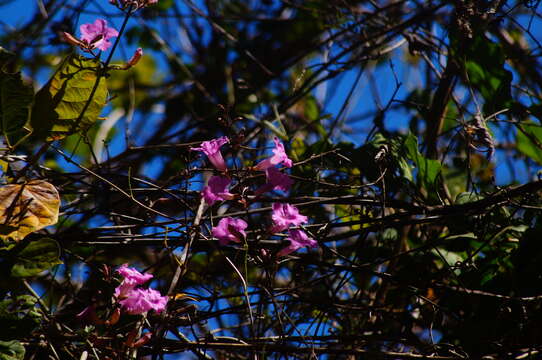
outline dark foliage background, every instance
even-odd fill
[[[139,45],[146,52],[140,63],[128,71],[112,72],[108,78],[109,97],[102,118],[86,131],[50,143],[36,135],[1,153],[4,185],[28,179],[46,179],[60,191],[62,202],[59,224],[26,236],[20,248],[46,236],[59,243],[61,264],[32,276],[13,277],[9,254],[0,259],[3,276],[0,282],[0,323],[0,345],[14,349],[23,344],[28,359],[129,358],[122,341],[140,319],[125,316],[116,326],[83,324],[74,316],[91,303],[98,304],[99,316],[109,317],[114,267],[126,262],[155,275],[154,287],[173,296],[165,315],[150,315],[142,326],[154,333],[152,340],[130,356],[158,358],[264,359],[296,358],[353,359],[358,357],[459,359],[538,358],[542,343],[541,310],[542,300],[540,166],[542,159],[542,90],[540,1],[346,1],[219,1],[162,1],[132,14],[113,59],[122,64]],[[22,71],[24,79],[41,88],[73,47],[59,40],[61,30],[77,34],[79,25],[102,16],[119,28],[125,14],[104,1],[40,0],[29,20],[14,28],[5,24],[0,34],[0,46],[16,55],[3,70]],[[287,198],[274,193],[252,201],[249,209],[235,201],[200,212],[200,191],[211,170],[190,146],[225,134],[233,140],[226,153],[239,193],[264,181],[246,168],[268,155],[271,137],[280,136],[295,164],[290,173],[296,184]],[[320,247],[279,259],[273,255],[286,244],[283,239],[267,235],[271,202],[294,202],[311,221],[306,228]],[[247,245],[220,247],[210,234],[211,224],[233,213],[249,222]],[[12,6],[20,1],[4,0],[0,6]],[[32,120],[39,123],[43,113],[35,112]]]

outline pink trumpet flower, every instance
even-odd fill
[[[113,44],[109,40],[110,38],[118,36],[118,32],[113,28],[107,26],[107,21],[103,19],[96,19],[94,23],[84,24],[80,26],[81,39],[90,49],[97,48],[105,52]]]
[[[288,246],[282,249],[278,252],[277,256],[284,256],[289,254],[301,248],[306,246],[314,248],[318,246],[318,242],[313,239],[308,237],[308,236],[304,231],[300,230],[289,230],[289,236],[286,238],[291,242]]]
[[[276,167],[270,167],[265,170],[266,171],[267,183],[262,186],[256,190],[255,194],[260,195],[266,192],[274,190],[281,190],[285,192],[289,191],[289,190],[293,184],[293,180],[286,174],[280,172]]]
[[[120,301],[121,307],[127,312],[131,314],[143,314],[150,310],[153,310],[159,313],[163,311],[166,307],[168,300],[168,296],[163,296],[157,291],[153,289],[144,289],[138,288],[132,290],[127,294],[126,298]]]
[[[200,147],[194,147],[190,149],[204,152],[207,156],[209,160],[217,170],[222,171],[226,171],[227,169],[225,162],[222,155],[220,151],[220,147],[229,142],[229,138],[224,136],[219,138],[208,141],[202,142]]]
[[[235,195],[230,193],[227,189],[231,181],[229,178],[220,176],[212,176],[209,180],[208,185],[204,187],[202,191],[202,195],[206,203],[210,205],[217,201],[224,200],[232,200]]]
[[[244,220],[227,217],[220,220],[218,225],[212,229],[212,233],[214,237],[218,238],[220,245],[226,245],[230,242],[239,242],[246,237],[245,229],[247,228],[248,224]]]
[[[127,264],[124,264],[116,270],[124,278],[122,282],[115,290],[115,295],[119,300],[122,309],[131,314],[142,314],[152,309],[159,313],[164,310],[168,301],[168,296],[162,296],[158,291],[151,289],[146,289],[138,288],[137,286],[142,285],[154,276],[151,274],[143,274],[133,268],[128,267]]]
[[[297,226],[307,222],[308,219],[307,216],[301,215],[296,207],[290,204],[273,203],[272,208],[273,211],[272,216],[273,221],[275,224],[272,229],[273,232],[279,232],[287,229],[290,225]]]
[[[127,264],[124,264],[115,271],[124,277],[122,282],[115,290],[115,297],[124,297],[132,290],[137,286],[143,284],[152,278],[153,278],[153,274],[143,274],[138,271],[134,268],[127,267]]]
[[[273,150],[274,155],[262,161],[255,166],[255,169],[263,171],[271,167],[282,163],[287,167],[292,167],[293,163],[291,159],[289,159],[285,151],[284,146],[276,136],[274,139],[275,147]]]

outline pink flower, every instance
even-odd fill
[[[277,137],[274,138],[275,148],[273,151],[274,155],[262,161],[254,167],[258,170],[265,170],[272,166],[277,165],[281,163],[288,167],[292,167],[293,163],[291,159],[289,159],[285,151],[284,146]]]
[[[126,298],[119,302],[124,310],[131,314],[142,314],[152,309],[158,313],[164,310],[168,301],[168,296],[161,296],[160,292],[153,289],[142,289],[138,288],[132,290],[127,293]]]
[[[221,171],[225,171],[227,168],[224,160],[220,151],[220,147],[225,144],[230,142],[226,136],[208,141],[201,142],[201,147],[197,148],[191,148],[191,150],[195,150],[204,152],[208,156],[209,160],[217,170]]]
[[[232,200],[235,196],[229,192],[227,188],[231,182],[230,178],[218,176],[212,176],[209,180],[208,185],[203,188],[202,194],[205,200],[205,202],[211,205],[216,201],[223,200]]]
[[[275,225],[272,229],[273,232],[278,232],[282,231],[286,229],[291,225],[297,226],[301,224],[306,223],[308,219],[306,216],[300,214],[298,209],[294,205],[286,204],[274,203],[272,206],[273,211],[272,216]]]
[[[129,292],[134,289],[137,285],[141,285],[149,280],[154,276],[151,274],[142,274],[135,269],[127,266],[127,264],[123,264],[116,271],[124,277],[122,282],[115,290],[115,297],[124,297]]]
[[[295,251],[300,248],[307,246],[314,248],[318,246],[318,242],[313,239],[308,237],[308,236],[304,231],[298,230],[289,230],[289,237],[286,238],[291,242],[286,248],[284,248],[278,252],[277,256],[284,256],[289,254]]]
[[[291,187],[294,181],[287,175],[282,173],[274,167],[270,167],[265,170],[266,171],[267,183],[255,191],[256,195],[259,195],[268,191],[277,190],[281,190],[287,192]]]
[[[89,45],[91,49],[96,48],[105,51],[113,44],[107,40],[111,39],[110,38],[118,36],[118,32],[113,28],[107,26],[107,21],[103,19],[98,19],[92,24],[84,24],[80,26],[81,38],[85,43]]]
[[[244,220],[240,219],[235,219],[230,217],[226,217],[221,219],[218,225],[212,229],[212,233],[214,237],[218,238],[220,245],[226,245],[230,242],[240,242],[241,238],[245,238],[246,234],[244,230],[247,228],[248,224]]]

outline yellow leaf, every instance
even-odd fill
[[[6,240],[10,238],[16,241],[22,240],[27,235],[57,222],[60,204],[60,199],[59,194],[55,187],[49,183],[41,180],[34,180],[24,184],[13,184],[4,186],[0,188],[0,239]]]

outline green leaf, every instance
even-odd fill
[[[407,157],[414,162],[418,170],[417,176],[418,182],[425,186],[426,190],[433,187],[437,178],[441,171],[441,164],[439,161],[425,158],[418,149],[418,143],[417,139],[413,134],[409,133],[405,140],[404,145]]]
[[[482,33],[481,33],[467,44],[457,44],[462,50],[464,57],[464,66],[468,78],[466,82],[478,89],[485,100],[484,109],[484,113],[493,113],[504,108],[510,108],[511,104],[511,89],[512,73],[504,68],[505,62],[505,55],[501,45],[490,40]]]
[[[58,264],[62,264],[62,262],[59,258],[60,252],[60,248],[58,244],[55,240],[48,238],[43,238],[39,240],[31,242],[17,255],[16,262],[11,271],[11,275],[15,277],[27,277],[34,276],[45,270],[47,270]]]
[[[411,165],[403,158],[398,158],[398,163],[402,176],[414,184],[414,180],[412,172]]]
[[[29,295],[21,295],[13,298],[8,298],[0,302],[0,322],[2,325],[0,328],[0,339],[4,339],[7,340],[15,338],[25,337],[39,325],[42,315],[38,310],[36,306],[36,298]]]
[[[464,239],[464,238],[467,239],[477,240],[478,238],[474,233],[470,232],[468,233],[461,234],[455,235],[447,236],[443,239],[445,240],[448,241],[446,240]]]
[[[450,251],[443,248],[436,248],[431,250],[432,253],[440,259],[439,263],[439,268],[448,267],[453,267],[456,263],[460,263],[467,258],[467,254]],[[460,271],[458,268],[453,271],[459,276]]]
[[[0,71],[0,131],[10,145],[29,133],[25,128],[30,118],[34,95],[32,86],[28,84],[24,84],[20,73],[11,74]]]
[[[456,196],[455,203],[455,204],[459,205],[481,200],[484,198],[482,195],[474,193],[475,192],[462,192]]]
[[[319,119],[320,115],[320,110],[316,99],[312,96],[306,98],[304,106],[304,114],[307,119],[311,121],[315,121]]]
[[[25,350],[22,344],[15,340],[10,341],[0,341],[0,360],[20,360],[24,359]]]
[[[528,124],[522,123],[522,127],[523,131],[519,129],[517,131],[516,141],[518,150],[528,157],[542,165],[542,150],[533,140],[537,141],[540,145],[542,142],[542,127],[534,124]],[[529,136],[525,135],[526,132]]]
[[[37,93],[31,123],[34,133],[40,138],[45,138],[49,140],[56,140],[77,132],[86,132],[90,126],[96,122],[106,103],[108,91],[105,77],[99,77],[101,66],[98,59],[91,59],[80,56],[70,55],[63,62],[50,81]]]

